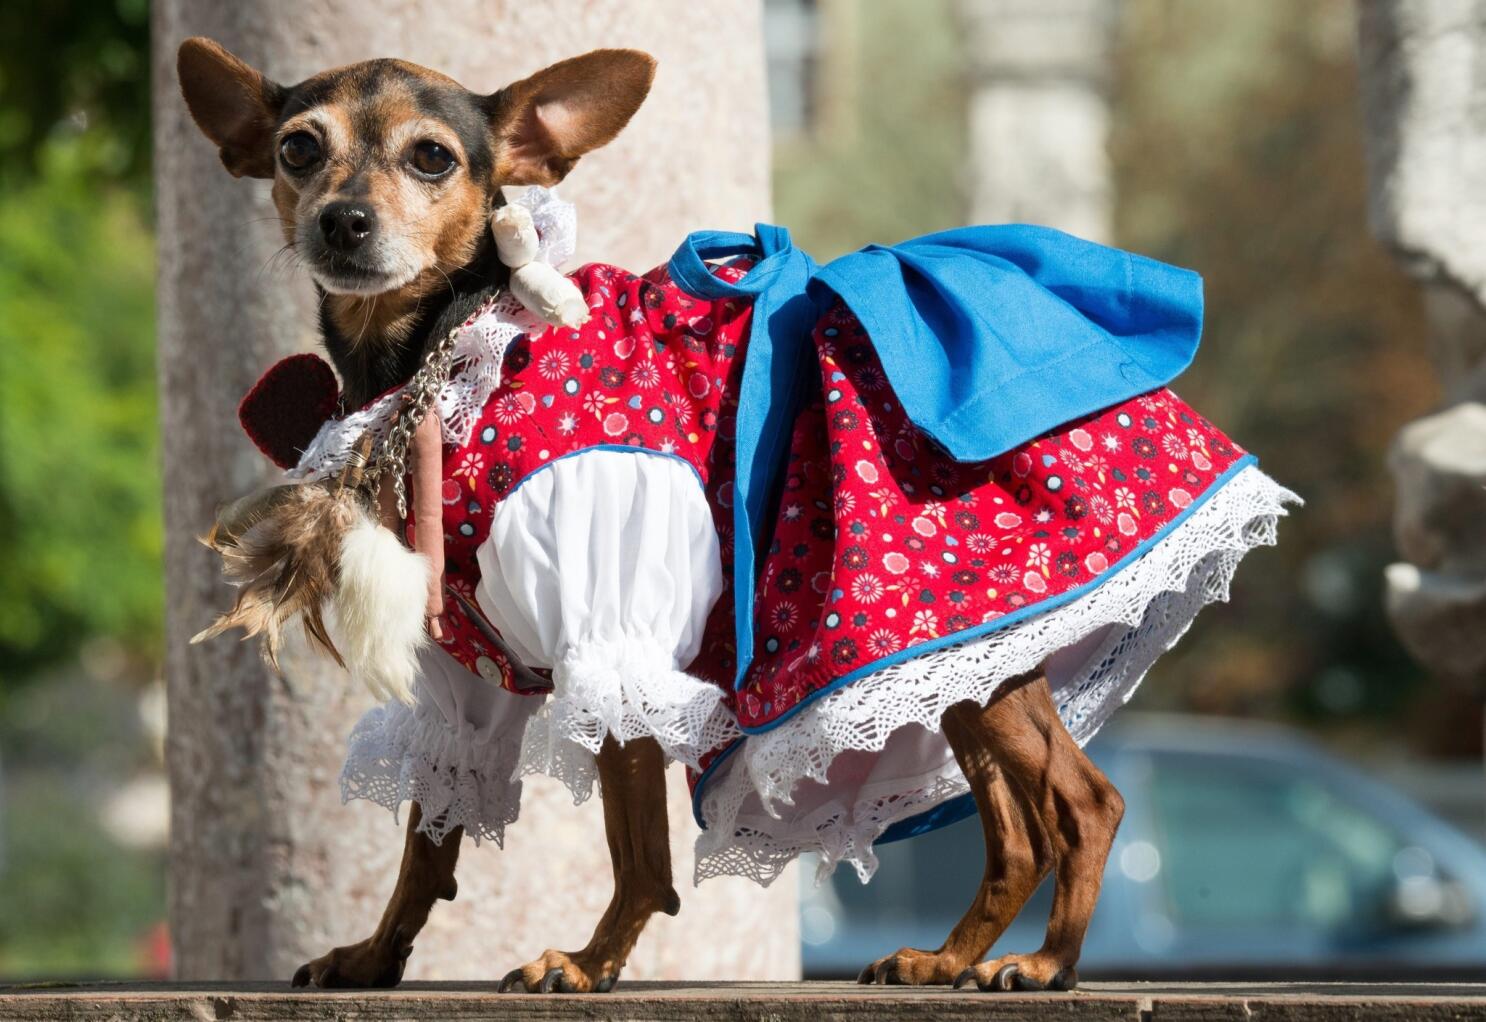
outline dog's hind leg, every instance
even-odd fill
[[[609,737],[597,756],[607,839],[613,864],[614,892],[610,903],[584,950],[569,953],[547,950],[537,959],[508,973],[501,982],[500,991],[517,989],[532,992],[606,992],[612,989],[647,920],[658,910],[674,916],[679,910],[679,898],[672,885],[663,752],[653,738],[635,739],[621,746]]]
[[[453,828],[438,845],[418,830],[423,815],[417,803],[413,803],[409,816],[403,856],[394,892],[373,935],[357,944],[340,947],[300,967],[291,981],[296,988],[312,984],[321,988],[392,987],[400,982],[415,938],[425,924],[435,900],[454,900],[457,889],[454,873],[462,837],[462,828]]]
[[[1037,816],[1011,787],[1003,769],[995,761],[990,733],[981,719],[982,709],[969,702],[950,707],[940,723],[975,798],[984,834],[986,853],[985,871],[973,902],[938,951],[905,948],[867,965],[857,979],[861,983],[924,985],[951,983],[989,950],[1048,872],[1052,860]]]
[[[1077,984],[1076,966],[1084,936],[1098,897],[1104,868],[1125,807],[1119,793],[1069,736],[1058,715],[1045,677],[1040,674],[1009,686],[977,714],[995,758],[1020,801],[1038,818],[1052,852],[1056,884],[1050,922],[1042,948],[1032,954],[1009,954],[965,969],[955,985],[974,981],[981,990],[1015,990],[1070,989]]]

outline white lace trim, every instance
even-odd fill
[[[1071,679],[1054,693],[1065,726],[1080,744],[1087,742],[1114,711],[1128,699],[1153,662],[1182,636],[1202,606],[1228,597],[1228,586],[1239,561],[1253,547],[1275,543],[1278,518],[1300,499],[1252,466],[1240,471],[1159,544],[1097,588],[1063,606],[986,636],[889,666],[831,693],[774,730],[750,737],[705,791],[701,808],[707,827],[696,842],[696,882],[718,875],[742,875],[767,886],[802,851],[819,853],[822,879],[841,861],[851,862],[865,883],[877,867],[871,844],[891,825],[969,790],[954,765],[902,781],[895,792],[853,804],[829,801],[805,818],[771,826],[775,802],[790,806],[796,786],[806,779],[824,783],[832,760],[847,750],[881,751],[894,731],[914,723],[934,733],[946,708],[964,700],[987,701],[1003,682],[1034,669],[1053,654],[1104,628],[1109,634]],[[739,821],[746,800],[757,793],[767,814]]]
[[[555,694],[529,719],[523,739],[519,775],[539,773],[559,779],[580,803],[588,798],[597,775],[594,757],[608,735],[622,743],[644,737],[654,737],[669,760],[677,760],[695,769],[702,754],[729,742],[740,734],[733,716],[723,704],[723,690],[676,669],[670,656],[656,643],[629,638],[582,644],[571,651],[554,670]]]
[[[342,800],[367,799],[397,814],[405,801],[417,801],[424,813],[419,829],[438,843],[456,826],[472,836],[502,844],[505,827],[518,819],[523,776],[541,773],[561,781],[579,805],[590,797],[597,778],[595,754],[610,734],[622,743],[641,737],[655,737],[668,758],[695,767],[700,755],[737,737],[739,731],[718,687],[675,670],[672,661],[653,643],[629,639],[586,644],[554,670],[555,690],[529,718],[520,734],[510,725],[482,739],[477,721],[465,720],[463,730],[450,725],[435,707],[421,701],[416,709],[394,700],[368,711],[353,730],[341,779]],[[487,684],[472,674],[466,680],[471,685]]]
[[[449,379],[438,394],[438,406],[445,444],[461,447],[467,444],[489,398],[500,385],[500,372],[507,347],[520,336],[548,325],[529,311],[507,290],[479,309],[464,326],[455,343],[453,362]],[[362,409],[325,423],[301,456],[299,463],[285,474],[291,479],[314,480],[339,474],[350,451],[368,430],[377,445],[384,441],[403,394],[400,386]],[[533,186],[511,202],[530,209],[540,240],[537,260],[557,267],[573,255],[576,244],[576,215],[573,205],[559,199],[554,191]]]
[[[419,829],[437,844],[454,828],[461,827],[477,841],[488,839],[503,847],[504,828],[519,817],[522,785],[515,773],[522,753],[517,736],[497,734],[488,740],[462,738],[432,706],[411,707],[394,699],[365,713],[352,732],[341,777],[342,802],[363,798],[386,808],[397,817],[404,801],[417,802],[422,813]]]

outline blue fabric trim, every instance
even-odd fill
[[[915,837],[952,824],[977,814],[978,809],[972,793],[966,793],[943,802],[919,814],[898,821],[888,827],[874,842],[875,846]]]
[[[735,639],[738,665],[733,688],[740,687],[753,655],[753,590],[762,550],[768,506],[786,461],[787,446],[809,368],[810,332],[818,315],[805,288],[817,265],[807,254],[793,246],[787,229],[759,223],[754,236],[730,232],[698,232],[688,236],[668,264],[671,277],[683,290],[702,299],[749,298],[753,303],[751,328],[738,395],[733,511],[734,525],[734,593],[748,595],[735,601]],[[705,260],[738,256],[754,256],[759,260],[737,284],[717,278]]]
[[[699,778],[693,797],[693,811],[699,826],[706,829],[700,810],[701,798],[713,772],[750,736],[763,734],[781,725],[818,699],[876,671],[939,649],[973,640],[1020,622],[1031,616],[1055,609],[1087,593],[1139,561],[1151,549],[1165,539],[1241,471],[1258,463],[1255,455],[1249,454],[1238,460],[1213,481],[1203,494],[1151,537],[1143,542],[1100,576],[1057,597],[1028,606],[990,622],[916,645],[878,659],[835,680],[828,685],[815,691],[787,712],[768,724],[757,728],[742,728],[744,737],[736,740],[719,756]],[[945,825],[962,817],[945,818],[939,822],[917,821],[936,812],[940,807],[935,808],[891,826],[889,832],[901,825],[905,830],[894,839],[911,836]]]
[[[501,499],[501,503],[513,496],[526,482],[558,463],[580,455],[596,451],[608,451],[649,455],[679,462],[691,470],[699,485],[705,489],[705,483],[696,467],[692,463],[682,456],[652,449],[624,444],[596,444],[569,452],[552,459],[527,473],[513,485]]]
[[[694,819],[701,830],[706,830],[707,826],[701,812],[701,799],[707,785],[716,771],[743,745],[746,739],[740,737],[728,745],[708,766],[699,777],[692,794],[692,808]]]

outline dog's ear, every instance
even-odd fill
[[[564,178],[582,155],[611,141],[625,126],[648,94],[654,75],[656,60],[639,50],[603,49],[561,61],[490,96],[498,184],[554,185]]]
[[[178,76],[186,105],[200,130],[219,147],[222,163],[235,176],[270,178],[274,175],[273,133],[287,91],[213,41],[203,37],[186,38],[178,50]]]

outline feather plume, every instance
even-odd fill
[[[244,497],[223,509],[203,542],[222,555],[226,578],[239,588],[234,606],[190,640],[196,644],[238,627],[249,637],[261,637],[264,657],[276,671],[285,628],[298,617],[312,643],[361,680],[379,698],[412,702],[412,685],[418,673],[418,654],[427,641],[424,613],[429,571],[428,558],[405,547],[392,531],[380,525],[354,488],[337,484],[311,483],[276,486]]]
[[[337,487],[335,493],[320,483],[280,486],[246,497],[225,508],[205,542],[223,556],[224,574],[239,590],[233,608],[191,639],[194,644],[239,627],[247,637],[262,636],[265,659],[277,670],[284,629],[295,618],[300,617],[310,640],[344,667],[345,662],[329,635],[324,618],[325,603],[334,595],[339,579],[339,559],[344,537],[358,524],[372,520],[354,490]]]

